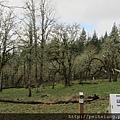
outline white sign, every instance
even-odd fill
[[[84,96],[83,92],[79,92],[79,103],[84,103]]]
[[[109,112],[112,113],[120,113],[120,94],[110,94],[110,108]]]

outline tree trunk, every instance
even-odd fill
[[[41,85],[42,87],[43,77],[43,54],[41,57],[41,61],[40,74],[40,83],[39,81],[40,87],[40,93],[42,91],[41,87],[42,89]]]
[[[32,13],[33,19],[32,17],[33,22],[32,20],[33,24],[34,32],[33,31],[35,42],[35,73],[36,87],[36,93],[38,93],[38,88],[39,84],[38,79],[38,67],[37,69],[38,64],[37,57],[38,59],[38,55],[37,52],[38,54],[37,47],[37,40],[38,42],[37,37],[36,23],[36,15],[35,4],[33,0],[32,1]]]
[[[118,72],[116,70],[113,76],[113,82],[117,82]]]
[[[2,92],[2,80],[0,78],[0,92]]]
[[[82,82],[81,75],[81,71],[79,74],[79,84],[83,83]]]
[[[26,64],[24,60],[24,87],[27,88],[27,84],[26,77]]]
[[[42,92],[43,87],[41,83],[40,88],[40,92]]]
[[[44,48],[45,44],[44,33],[45,35],[44,26],[44,15],[42,15],[42,34],[41,47],[41,56],[40,69],[40,84],[41,86],[43,81],[43,77],[44,63]],[[43,13],[42,12],[42,14],[43,14]]]
[[[108,76],[109,82],[113,82],[112,81],[111,73],[109,71]]]
[[[11,85],[14,86],[14,83],[15,77],[13,72],[11,79]]]
[[[52,89],[54,89],[54,80],[52,83]]]
[[[38,81],[36,84],[36,93],[40,92],[38,90]]]
[[[28,85],[29,91],[28,96],[31,97],[32,95],[31,88],[32,74],[32,52],[33,38],[33,33],[32,28],[32,24],[30,21],[29,32],[29,37],[30,47],[29,45],[30,48],[28,56],[28,76],[29,74],[28,79]]]
[[[2,74],[0,70],[0,92],[2,92]]]
[[[31,87],[31,66],[32,68],[31,64],[32,66],[31,59],[30,57],[29,64],[28,69],[29,67],[28,74],[28,90],[29,88],[28,93],[28,97],[31,97],[32,96]]]
[[[29,88],[28,93],[28,97],[31,97],[32,96],[31,87],[31,62],[29,60],[29,65],[28,69],[29,67],[28,73],[29,71],[28,76],[29,74],[28,79],[28,90]]]
[[[31,87],[29,86],[28,98],[29,97],[31,97],[32,96]]]
[[[52,83],[52,89],[54,89],[54,85],[56,73],[53,74]]]
[[[63,65],[63,73],[65,84],[65,88],[68,84],[68,79],[67,75],[66,71],[67,73],[65,65]]]
[[[68,73],[68,86],[72,85],[71,84],[72,74],[71,68],[72,70],[71,58],[70,56],[70,59],[68,59],[69,68]]]

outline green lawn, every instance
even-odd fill
[[[99,80],[98,84],[82,84],[74,83],[72,86],[68,87],[64,87],[64,85],[60,84],[56,85],[54,90],[51,86],[44,87],[46,88],[42,90],[44,91],[40,93],[35,93],[35,89],[33,87],[32,90],[32,97],[27,97],[28,89],[22,88],[17,88],[19,89],[14,88],[10,89],[4,89],[3,92],[0,93],[0,98],[12,99],[17,100],[31,100],[49,102],[47,101],[52,102],[60,100],[67,100],[73,97],[74,96],[79,94],[79,92],[83,92],[85,96],[86,99],[89,95],[92,96],[95,94],[99,95],[99,96],[101,100],[92,101],[91,103],[85,103],[84,108],[84,112],[87,113],[104,113],[108,112],[109,99],[109,95],[110,93],[120,94],[120,80],[117,81],[119,82],[108,82],[105,80],[101,81]],[[0,113],[79,113],[78,109],[78,105],[80,104],[74,103],[64,104],[48,105],[34,104],[36,105],[26,104],[20,104],[6,103],[0,102]],[[47,97],[41,98],[41,95],[46,93],[50,95],[51,96]]]

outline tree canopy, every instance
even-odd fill
[[[116,81],[119,76],[120,64],[120,34],[119,27],[114,23],[110,33],[105,32],[104,36],[98,37],[97,33],[98,32],[94,31],[92,36],[88,36],[86,31],[83,27],[82,29],[79,24],[68,25],[66,24],[59,24],[55,16],[55,12],[48,0],[40,0],[39,5],[33,0],[28,0],[24,7],[20,7],[19,9],[23,9],[25,12],[21,19],[17,19],[19,15],[15,15],[14,9],[7,6],[1,5],[1,1],[0,4],[1,8],[0,9],[0,44],[0,92],[5,87],[29,87],[29,96],[31,96],[31,87],[36,87],[36,92],[38,92],[38,86],[42,91],[42,87],[49,84],[53,86],[53,89],[55,84],[61,82],[66,86],[70,86],[72,81],[77,80],[81,80],[79,81],[90,79],[106,78],[110,81]]]

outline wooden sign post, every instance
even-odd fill
[[[79,92],[79,110],[80,114],[83,114],[84,112],[84,97],[83,92]]]

